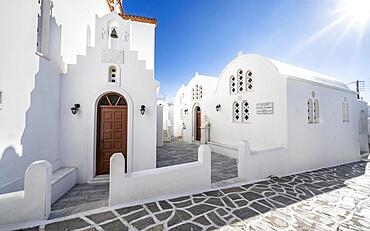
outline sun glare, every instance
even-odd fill
[[[370,18],[370,0],[347,0],[341,2],[340,7],[334,12],[342,13],[346,18],[350,20],[354,23],[361,26],[362,27],[367,24],[367,23]]]

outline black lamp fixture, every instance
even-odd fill
[[[73,115],[76,115],[78,111],[80,108],[80,104],[75,104],[74,107],[71,108],[71,111]]]
[[[146,109],[145,105],[141,105],[140,112],[143,116],[144,115],[146,110]]]
[[[221,109],[221,105],[219,104],[217,105],[216,106],[216,110],[218,113]]]

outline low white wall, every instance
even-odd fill
[[[268,178],[270,176],[285,176],[326,167],[330,167],[351,162],[358,161],[359,159],[359,153],[352,153],[352,158],[347,159],[338,155],[338,153],[333,152],[331,156],[325,156],[321,153],[310,153],[310,155],[306,155],[306,152],[293,152],[285,147],[259,151],[252,151],[249,142],[242,140],[239,144],[238,176],[248,182],[254,182]],[[318,159],[322,160],[315,164],[309,163],[312,158]]]
[[[211,147],[212,152],[228,156],[235,159],[238,159],[238,147],[224,144],[219,143],[215,142],[210,142],[206,143]]]
[[[248,182],[253,182],[264,179],[271,175],[278,176],[283,176],[292,173],[292,169],[288,169],[290,167],[283,162],[287,160],[288,152],[286,148],[280,148],[272,149],[264,151],[252,152],[250,145],[248,141],[240,141],[239,148],[238,173],[238,177],[242,178]]]
[[[209,146],[205,145],[201,145],[198,150],[198,162],[184,164],[155,169],[146,170],[127,174],[122,174],[125,172],[124,157],[121,153],[117,153],[112,156],[110,162],[110,181],[109,204],[112,205],[131,202],[134,202],[147,199],[155,199],[159,197],[168,196],[184,193],[190,193],[211,188],[211,150]]]
[[[48,218],[51,208],[51,189],[52,169],[52,165],[47,161],[35,161],[27,169],[25,175],[25,190],[6,194],[0,195],[0,225],[4,225],[14,223],[25,222],[33,220],[43,220]]]

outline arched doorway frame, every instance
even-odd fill
[[[94,118],[93,122],[94,130],[93,143],[92,141],[93,147],[93,157],[91,162],[90,160],[91,166],[91,171],[88,171],[92,174],[87,178],[92,179],[96,176],[97,147],[98,129],[98,108],[100,100],[106,95],[110,93],[120,94],[121,96],[125,98],[127,105],[127,142],[127,171],[128,173],[133,171],[133,135],[134,137],[133,130],[133,101],[128,93],[120,89],[121,90],[109,91],[103,91],[98,94],[95,98],[94,109]]]
[[[197,114],[196,116],[197,110],[195,110],[199,107],[201,113],[201,117],[202,117],[202,108],[199,103],[195,103],[192,108],[192,141],[199,141],[197,140],[196,139],[196,128],[197,130],[196,121],[197,117],[196,119]],[[202,119],[202,118],[200,118],[200,124]]]

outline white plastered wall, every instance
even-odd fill
[[[5,0],[0,2],[0,8],[4,9],[1,15],[0,26],[5,33],[1,36],[0,41],[3,45],[0,57],[0,89],[3,93],[3,106],[0,113],[0,193],[4,193],[23,189],[23,179],[26,168],[32,161],[43,159],[50,161],[55,169],[60,166],[58,151],[59,90],[60,86],[59,78],[60,70],[60,27],[56,25],[55,19],[51,21],[49,59],[41,58],[34,54],[36,53],[38,1]],[[16,17],[13,12],[17,12]]]
[[[359,160],[360,156],[359,129],[359,111],[358,102],[354,93],[349,91],[345,91],[323,86],[318,84],[300,81],[292,79],[287,80],[288,120],[288,149],[290,154],[295,157],[280,161],[287,161],[288,165],[296,167],[291,171],[302,171],[315,168],[331,166],[349,162]],[[315,99],[319,99],[319,105],[320,123],[307,123],[307,102],[310,97],[312,98],[312,91],[315,91]],[[342,111],[342,106],[345,96],[349,104],[350,122],[343,122]]]
[[[87,49],[87,56],[79,56],[76,65],[70,65],[68,68],[68,73],[64,75],[62,79],[61,112],[61,126],[62,128],[60,138],[60,151],[63,155],[63,163],[67,166],[74,166],[78,167],[78,182],[90,182],[95,175],[96,137],[96,108],[99,97],[109,92],[115,92],[124,96],[128,104],[128,172],[137,171],[156,167],[156,125],[157,108],[156,104],[158,83],[154,78],[153,71],[145,69],[145,61],[138,60],[138,52],[129,50],[129,41],[120,40],[118,49],[123,50],[124,58],[123,64],[118,64],[121,71],[121,76],[120,85],[115,85],[111,83],[107,83],[107,71],[111,63],[102,63],[102,50],[107,48],[108,43],[107,38],[99,40],[100,32],[96,31],[96,47]],[[97,18],[97,23],[96,28],[106,28],[109,23],[113,20],[119,23],[118,35],[129,28],[129,21],[124,21],[113,12],[101,18]],[[81,104],[81,108],[77,115],[72,115],[70,108],[77,103]],[[146,111],[144,115],[141,115],[140,110],[141,105],[145,105]]]
[[[286,122],[286,110],[287,112],[285,79],[277,71],[273,64],[267,59],[258,55],[242,55],[230,62],[223,71],[216,85],[210,84],[212,79],[202,78],[195,76],[186,87],[184,85],[178,92],[175,101],[175,134],[178,135],[181,127],[178,121],[182,110],[188,109],[188,113],[184,117],[186,128],[183,132],[184,140],[190,142],[194,139],[194,114],[193,110],[195,105],[200,105],[202,115],[206,114],[210,124],[210,138],[211,142],[222,144],[231,147],[238,147],[238,142],[242,139],[249,140],[256,149],[261,149],[282,147],[286,147],[287,139]],[[231,75],[236,76],[239,67],[245,72],[250,69],[253,73],[254,91],[230,94],[229,81]],[[233,121],[232,110],[233,102],[237,100],[240,104],[243,100],[247,100],[250,106],[250,120],[247,124],[235,123]],[[274,113],[270,115],[257,115],[256,110],[256,103],[274,102]],[[203,99],[194,101],[191,97],[192,87],[197,84],[203,86]],[[180,107],[180,97],[184,92],[184,101]],[[217,112],[215,106],[221,104],[221,110]]]

